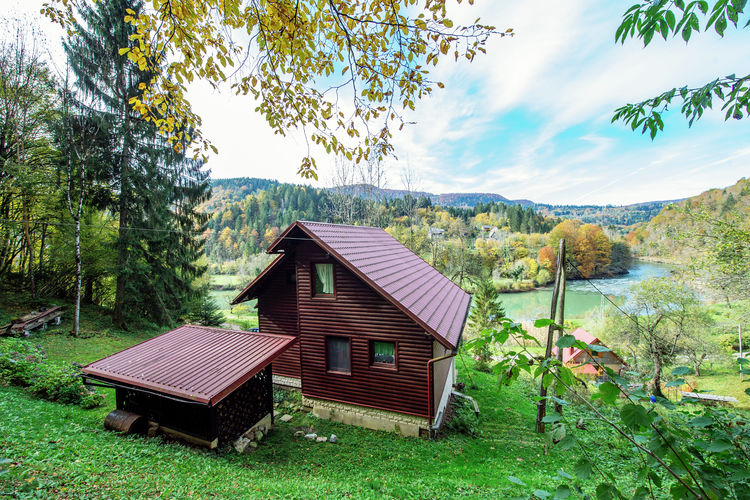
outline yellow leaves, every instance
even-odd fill
[[[422,4],[414,0],[354,0],[346,1],[310,0],[303,2],[260,0],[150,0],[140,13],[128,8],[124,20],[133,30],[130,47],[119,50],[142,71],[158,71],[153,81],[139,88],[141,94],[130,104],[141,116],[158,124],[162,133],[179,148],[186,130],[193,130],[194,152],[215,150],[200,134],[200,118],[192,111],[183,86],[198,80],[217,85],[226,79],[225,68],[244,64],[245,75],[231,87],[237,94],[251,94],[257,101],[257,108],[274,132],[282,135],[292,126],[307,130],[313,144],[356,163],[372,154],[389,155],[391,128],[403,128],[402,109],[415,110],[417,100],[433,91],[428,71],[452,51],[471,60],[476,52],[484,53],[484,45],[492,30],[477,24],[456,27],[446,16],[445,0],[429,0]],[[47,17],[64,19],[73,0],[48,0],[54,7],[48,9]],[[316,178],[314,160],[310,154],[302,160],[298,173],[305,178]],[[353,95],[353,109],[345,116],[337,104],[338,93]],[[230,36],[236,29],[253,45],[241,48]],[[376,135],[370,135],[370,125],[380,119]],[[377,154],[368,148],[378,143]],[[433,82],[442,89],[443,82]]]

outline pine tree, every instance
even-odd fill
[[[468,318],[468,323],[470,330],[473,334],[477,334],[484,329],[496,326],[501,318],[505,317],[505,311],[498,294],[491,280],[486,280],[479,283],[473,297],[473,305]],[[480,371],[490,371],[491,353],[488,345],[484,344],[476,349],[474,353],[477,361],[476,365],[476,369]]]
[[[117,242],[116,286],[113,320],[117,326],[124,326],[126,316],[146,318],[159,323],[173,323],[186,313],[190,302],[196,295],[192,282],[206,270],[195,263],[203,251],[203,243],[196,238],[207,220],[197,212],[197,205],[208,198],[208,173],[201,170],[201,165],[176,152],[169,142],[157,134],[156,128],[133,111],[129,99],[140,94],[139,85],[148,82],[153,75],[147,71],[141,71],[118,50],[129,45],[133,27],[123,21],[127,8],[139,13],[143,4],[137,0],[109,0],[80,6],[82,23],[76,26],[76,35],[66,41],[65,50],[82,93],[97,104],[96,113],[100,122],[116,140],[114,158],[109,164],[112,172],[114,197],[110,209],[119,216],[119,231]]]

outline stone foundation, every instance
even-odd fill
[[[380,430],[400,433],[407,436],[418,437],[429,430],[429,423],[427,418],[420,417],[389,411],[312,398],[303,396],[302,402],[304,406],[312,408],[312,412],[316,417],[330,420],[350,425],[355,425],[375,430]]]
[[[272,379],[274,385],[278,385],[286,388],[290,388],[301,389],[301,379],[297,378],[278,375],[273,375]]]

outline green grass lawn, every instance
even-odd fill
[[[448,435],[434,441],[406,437],[320,420],[303,411],[292,412],[294,419],[289,424],[279,423],[253,454],[240,455],[230,449],[214,452],[152,438],[120,435],[103,430],[103,418],[115,406],[113,391],[105,390],[105,407],[91,410],[38,400],[20,388],[0,387],[0,457],[13,461],[9,472],[0,476],[0,495],[71,497],[260,497],[321,498],[359,497],[440,498],[469,497],[504,498],[540,487],[554,488],[549,479],[561,469],[570,471],[577,458],[575,451],[561,451],[551,446],[546,438],[535,433],[533,395],[536,390],[527,380],[509,388],[498,389],[494,375],[473,371],[471,358],[466,369],[460,362],[460,379],[468,384],[466,392],[476,398],[482,411],[477,436]],[[69,323],[48,330],[30,339],[44,347],[51,358],[86,363],[150,337],[159,331],[122,332],[112,329],[106,316],[84,315],[86,338],[68,337]],[[627,447],[612,438],[594,447],[605,461],[618,456],[623,486],[631,479]],[[313,429],[320,435],[337,434],[340,443],[313,443],[293,435],[298,425]],[[593,422],[585,439],[597,442],[604,431]],[[520,489],[506,478],[511,474],[529,483],[530,490]]]
[[[580,449],[560,450],[534,431],[535,406],[533,397],[539,389],[526,378],[511,387],[498,387],[495,375],[474,371],[472,359],[458,360],[459,380],[466,383],[465,392],[474,397],[482,408],[477,435],[449,434],[434,440],[412,438],[319,420],[307,412],[281,408],[294,416],[290,423],[278,423],[255,452],[243,456],[227,448],[214,452],[156,438],[120,435],[103,429],[104,416],[115,406],[113,390],[104,390],[106,406],[91,410],[39,400],[20,388],[0,387],[0,459],[11,459],[10,471],[0,475],[0,496],[87,498],[205,497],[209,496],[243,498],[390,498],[505,498],[528,495],[538,487],[553,492],[559,481],[554,478],[560,469],[569,473],[580,457]],[[70,319],[29,339],[45,348],[51,358],[86,363],[156,335],[165,329],[143,327],[129,332],[114,329],[100,310],[84,308],[82,338],[69,338]],[[619,486],[630,493],[638,483],[634,475],[638,464],[629,446],[581,407],[569,405],[565,412],[573,421],[583,417],[589,429],[577,433],[600,468],[615,472]],[[321,435],[337,434],[340,443],[313,443],[293,436],[298,427],[309,428]],[[523,488],[510,482],[507,476],[515,476],[528,484]],[[720,374],[707,373],[705,380]]]

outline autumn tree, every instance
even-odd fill
[[[200,132],[201,119],[192,110],[186,96],[186,86],[199,78],[216,87],[232,77],[232,91],[250,96],[258,103],[256,108],[276,134],[285,135],[291,128],[301,129],[308,141],[308,154],[302,160],[298,172],[305,177],[317,177],[315,161],[309,148],[313,145],[358,162],[371,156],[382,157],[393,151],[390,142],[393,128],[405,125],[404,112],[415,108],[416,102],[444,85],[431,79],[429,69],[445,58],[473,60],[477,53],[485,52],[486,41],[492,36],[512,35],[512,29],[501,32],[480,23],[457,27],[447,15],[446,0],[428,0],[420,7],[415,0],[288,1],[252,0],[155,0],[141,10],[133,9],[123,16],[135,33],[120,49],[140,71],[153,73],[129,102],[138,114],[154,124],[176,147],[194,141],[204,153],[210,146]],[[43,10],[50,19],[70,28],[75,25],[77,0],[48,0]]]
[[[601,227],[593,224],[584,224],[578,228],[578,233],[573,250],[575,256],[578,263],[578,269],[584,277],[588,277],[602,274],[607,271],[607,268],[610,263],[611,242],[603,232]]]
[[[537,256],[537,260],[540,266],[544,269],[551,273],[554,273],[556,269],[556,258],[554,248],[548,245],[547,245],[540,249]]]

